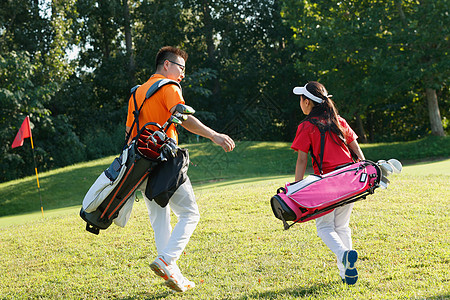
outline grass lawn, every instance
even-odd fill
[[[46,210],[43,219],[38,207],[33,213],[16,216],[6,213],[0,221],[0,299],[282,299],[450,299],[450,159],[427,162],[406,166],[402,174],[390,177],[391,183],[388,190],[377,190],[375,194],[355,204],[351,220],[354,248],[359,251],[358,270],[361,278],[354,287],[345,286],[340,282],[334,256],[316,235],[314,221],[296,225],[284,232],[282,223],[273,216],[269,203],[277,188],[292,180],[292,169],[282,169],[296,161],[289,150],[278,158],[281,163],[263,162],[274,153],[263,143],[248,144],[246,151],[233,153],[232,159],[244,167],[242,160],[253,161],[256,166],[247,171],[228,163],[226,159],[220,160],[222,181],[202,169],[195,156],[204,155],[209,148],[198,152],[192,151],[191,175],[201,214],[201,220],[178,264],[185,276],[197,283],[196,288],[184,294],[173,294],[162,284],[163,280],[153,274],[148,265],[157,255],[144,201],[135,203],[131,219],[125,228],[114,226],[96,236],[84,231],[85,223],[77,216],[82,197],[95,178],[112,159],[74,166],[43,175],[41,186],[55,184],[44,193],[46,200],[50,191],[55,200]],[[17,190],[28,183],[31,195],[33,181],[29,178],[0,185],[0,196],[8,195],[12,205],[14,199],[22,197]],[[84,178],[58,189],[56,187],[80,175]],[[273,143],[273,152],[286,145]],[[67,201],[60,200],[66,194]]]

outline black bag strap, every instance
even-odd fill
[[[137,130],[139,131],[140,127],[139,126],[139,120],[138,120],[140,112],[145,102],[163,86],[169,84],[174,84],[178,86],[181,90],[181,88],[180,84],[176,81],[169,79],[161,79],[152,84],[148,90],[147,90],[145,99],[144,100],[139,108],[138,107],[135,94],[140,85],[137,85],[132,88],[130,92],[133,98],[135,109],[133,112],[134,118],[133,124],[132,125],[129,131],[126,136],[125,145],[127,145],[130,137],[132,133],[134,126],[136,125]]]
[[[312,146],[311,145],[309,151],[313,160],[317,166],[319,170],[320,174],[323,174],[322,164],[323,164],[324,149],[325,143],[326,130],[325,126],[319,126],[319,121],[316,119],[309,119],[308,121],[319,129],[321,137],[320,144],[320,148],[319,157],[320,161],[319,163],[317,159],[313,152]]]
[[[308,119],[309,122],[314,125],[319,129],[321,136],[319,157],[320,161],[319,162],[313,153],[312,146],[310,146],[309,152],[314,162],[318,167],[320,174],[323,174],[323,170],[322,168],[324,152],[325,141],[326,133],[329,129],[329,126],[327,126],[323,124],[319,124],[319,121],[316,119]],[[345,140],[345,139],[346,138],[339,134],[338,136],[342,141],[344,145],[349,151],[351,155],[353,161],[356,162],[358,158],[357,156],[348,145]]]

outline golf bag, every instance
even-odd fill
[[[86,230],[97,235],[101,229],[107,229],[113,222],[117,225],[124,227],[130,216],[133,203],[135,199],[135,192],[141,183],[145,180],[155,167],[170,156],[175,157],[179,149],[171,138],[168,138],[163,129],[159,124],[151,122],[146,124],[140,129],[138,119],[139,113],[145,101],[149,98],[162,86],[168,84],[179,84],[175,81],[163,79],[157,82],[150,87],[146,94],[146,98],[139,109],[135,97],[137,86],[132,89],[132,96],[135,103],[134,122],[129,132],[130,135],[135,124],[138,130],[137,135],[124,148],[121,155],[115,159],[109,167],[98,177],[85,196],[80,213],[81,218],[86,222]],[[151,128],[159,128],[157,136]]]
[[[340,167],[336,170],[324,175],[311,175],[300,181],[292,183],[287,183],[284,188],[280,187],[277,191],[277,194],[271,198],[270,202],[275,217],[283,221],[283,225],[286,230],[296,223],[308,221],[332,212],[335,208],[366,198],[367,195],[373,194],[375,189],[379,187],[381,180],[387,186],[388,181],[385,177],[389,173],[377,163],[366,160]],[[290,225],[286,221],[294,221]]]

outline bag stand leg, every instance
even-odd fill
[[[89,224],[88,222],[86,225],[86,229],[87,231],[97,235],[99,234],[100,230],[99,228]]]
[[[283,223],[285,231],[286,230],[288,230],[294,223],[291,225],[288,224],[286,220],[285,220],[283,216],[282,209],[280,208],[278,209],[280,214],[279,215]]]

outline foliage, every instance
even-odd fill
[[[431,1],[344,1],[264,0],[260,1],[204,0],[120,0],[104,1],[92,0],[64,1],[6,0],[0,12],[0,107],[1,111],[0,182],[32,174],[33,158],[28,148],[10,150],[10,145],[24,117],[31,115],[39,171],[117,153],[123,145],[123,131],[130,88],[147,80],[154,71],[154,57],[159,48],[166,45],[181,47],[188,52],[187,73],[182,85],[186,102],[197,110],[199,119],[217,131],[225,132],[240,141],[292,141],[298,123],[303,117],[298,106],[298,98],[291,93],[293,87],[317,79],[325,83],[334,98],[341,113],[364,140],[372,142],[410,141],[430,135],[428,111],[425,101],[425,89],[437,91],[444,129],[449,131],[448,121],[450,117],[448,39],[448,1],[441,0]],[[181,141],[192,141],[198,138],[181,130]]]
[[[72,125],[68,124],[62,124],[61,120],[67,121],[64,116],[51,115],[51,102],[61,85],[74,70],[64,58],[68,42],[65,36],[71,23],[67,14],[71,12],[72,5],[70,1],[46,3],[40,6],[38,1],[7,1],[2,9],[0,21],[1,44],[0,51],[0,105],[2,129],[0,131],[1,142],[0,150],[2,154],[0,160],[1,169],[0,181],[8,180],[34,173],[33,158],[28,148],[11,150],[10,146],[25,116],[29,115],[32,123],[32,131],[36,140],[36,159],[41,167],[45,169],[72,163],[85,156],[77,153],[79,147],[76,135],[71,131]],[[74,153],[68,152],[67,149],[73,149]],[[40,132],[43,133],[42,145]]]
[[[33,160],[31,153],[22,149],[15,151],[11,151],[10,148],[16,134],[27,114],[37,118],[42,121],[49,120],[49,111],[45,108],[44,104],[55,90],[55,86],[51,84],[44,86],[35,85],[35,71],[40,64],[31,62],[30,54],[26,52],[17,52],[13,51],[6,55],[0,55],[0,108],[1,114],[0,125],[0,137],[2,142],[0,145],[1,153],[5,153],[0,160],[1,167],[0,176],[1,181],[9,180],[24,176],[26,174],[31,174],[32,168],[27,168]]]
[[[331,1],[316,1],[290,0],[284,2],[283,15],[295,32],[295,41],[299,48],[305,50],[303,58],[297,61],[297,67],[310,72],[309,77],[323,81],[336,101],[343,115],[349,119],[354,116],[365,120],[364,124],[354,124],[360,136],[367,134],[370,141],[386,140],[382,136],[386,127],[375,125],[379,122],[391,122],[386,116],[395,115],[399,108],[411,115],[416,112],[414,119],[408,120],[405,130],[396,125],[398,133],[389,139],[400,140],[411,140],[428,133],[430,128],[427,110],[420,109],[425,105],[425,88],[430,87],[441,92],[444,108],[448,108],[448,95],[449,69],[448,51],[441,47],[448,48],[448,28],[443,25],[448,18],[448,5],[446,1]],[[410,131],[407,126],[413,126],[420,129]],[[448,110],[443,109],[442,114],[448,117]],[[370,111],[377,111],[372,116]]]
[[[193,57],[189,59],[189,64],[194,59],[194,63],[216,71],[217,76],[206,82],[206,86],[211,92],[211,96],[193,100],[196,107],[202,111],[207,111],[214,115],[213,121],[207,124],[221,130],[229,129],[230,124],[246,116],[239,115],[252,103],[258,105],[261,98],[269,99],[269,102],[276,102],[280,94],[290,90],[296,81],[295,71],[292,65],[291,55],[290,30],[283,24],[280,14],[280,7],[276,1],[264,1],[218,1],[214,2],[196,1],[185,1],[185,7],[189,7],[192,14],[199,19],[191,18],[186,34],[189,41],[201,38],[201,44],[185,44],[188,51]],[[286,130],[282,131],[268,132],[264,135],[257,134],[259,140],[276,139],[286,138]],[[234,137],[238,139],[254,134],[252,126],[248,126],[250,120],[245,118],[247,129],[239,136]],[[274,119],[259,125],[271,130]],[[280,121],[286,129],[286,119]],[[288,112],[289,108],[285,108],[280,114]]]

